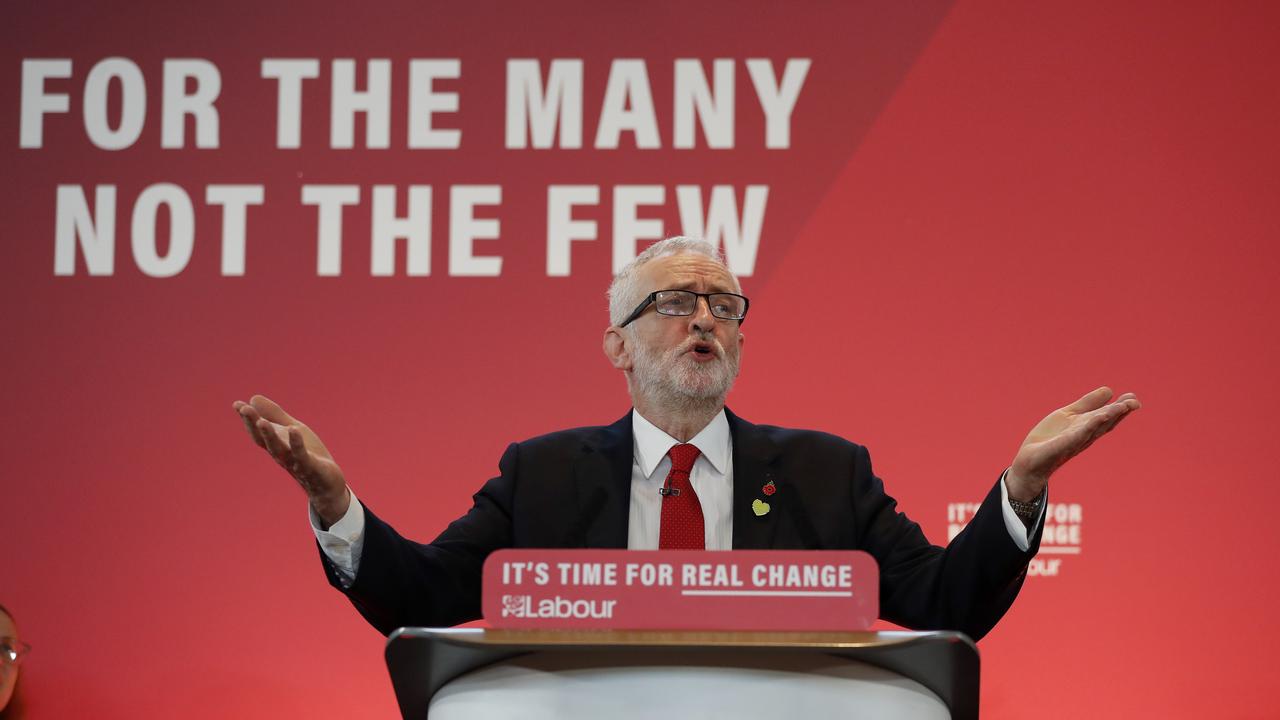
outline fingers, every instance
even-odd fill
[[[1104,432],[1120,418],[1132,410],[1126,402],[1116,402],[1104,406],[1081,416],[1084,421],[1084,428],[1086,432],[1096,436]]]
[[[1126,416],[1130,413],[1141,408],[1143,406],[1134,393],[1126,393],[1115,400],[1116,401],[1105,406],[1096,412],[1105,413],[1109,422],[1113,423]]]
[[[1115,402],[1081,415],[1069,430],[1060,434],[1050,442],[1047,449],[1050,455],[1061,454],[1063,463],[1068,458],[1080,453],[1091,445],[1099,438],[1114,428],[1117,423],[1132,411],[1127,402]]]
[[[292,460],[290,449],[270,421],[260,418],[255,424],[256,430],[262,438],[269,453],[281,464],[288,467]]]
[[[1132,411],[1121,414],[1104,427],[1099,434],[1099,436],[1110,432],[1116,428],[1120,423],[1130,415]]]
[[[262,395],[254,395],[249,402],[235,401],[232,406],[240,416],[250,437],[261,447],[265,449],[281,464],[293,472],[305,466],[310,460],[299,422],[283,410],[277,403]]]
[[[1141,406],[1134,396],[1112,404],[1102,409],[1108,411],[1094,432],[1095,439],[1111,431],[1125,418]]]
[[[310,457],[305,445],[305,441],[301,429],[297,426],[290,426],[288,429],[288,434],[290,457],[295,464],[299,472],[308,466],[310,462]]]
[[[233,408],[240,417],[247,431],[257,444],[261,447],[300,484],[309,496],[325,489],[320,462],[307,445],[307,432],[305,426],[289,417],[279,406],[262,396],[254,396],[252,404],[239,401],[233,402]],[[329,457],[321,444],[318,448],[321,459]],[[267,413],[282,420],[288,420],[287,424],[271,420]]]
[[[1086,394],[1065,408],[1067,410],[1073,413],[1080,414],[1096,410],[1106,404],[1111,398],[1113,394],[1109,387],[1102,386]]]
[[[263,395],[255,395],[250,399],[250,404],[260,415],[268,420],[277,424],[286,426],[296,424],[298,421],[286,413],[281,406]]]
[[[246,431],[258,446],[266,449],[266,443],[256,429],[256,422],[261,418],[251,405],[242,401],[236,401],[233,406],[242,421]]]
[[[1082,414],[1101,409],[1111,401],[1113,393],[1109,387],[1103,386],[1088,393],[1064,409],[1075,414]],[[1134,392],[1126,392],[1110,403],[1114,405],[1123,405],[1130,411],[1140,409],[1143,405]]]
[[[1116,402],[1122,402],[1128,406],[1130,410],[1136,410],[1141,408],[1142,404],[1135,394],[1131,392],[1121,395]]]
[[[1038,433],[1039,427],[1033,431],[1015,458],[1015,463],[1031,472],[1047,476],[1070,459],[1088,448],[1101,437],[1115,429],[1120,422],[1143,406],[1134,393],[1125,393],[1113,402],[1107,403],[1112,394],[1110,388],[1102,387],[1086,395],[1068,407],[1051,415],[1045,422],[1067,416],[1066,422]]]
[[[1116,402],[1099,409],[1092,414],[1077,434],[1078,440],[1073,455],[1085,450],[1100,438],[1115,429],[1119,423],[1136,409],[1135,405],[1140,408],[1140,403],[1133,397]]]

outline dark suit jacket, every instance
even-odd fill
[[[976,640],[986,634],[1009,607],[1022,584],[1028,562],[1039,547],[1038,531],[1028,552],[1019,551],[1004,526],[998,484],[991,489],[972,521],[945,549],[929,544],[918,525],[902,515],[875,475],[866,449],[830,434],[751,424],[727,412],[733,443],[733,548],[738,549],[859,549],[874,555],[881,571],[880,608],[882,618],[913,629],[958,629]],[[630,413],[610,426],[565,430],[510,445],[499,462],[500,473],[475,494],[473,507],[428,545],[407,541],[366,507],[365,539],[356,579],[350,588],[342,588],[335,569],[321,551],[331,584],[346,593],[363,616],[385,635],[402,626],[448,626],[480,618],[481,565],[492,551],[504,548],[625,548],[627,543],[633,444]],[[778,490],[767,499],[774,510],[758,518],[750,506],[770,480]]]

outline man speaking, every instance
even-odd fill
[[[918,525],[899,512],[872,469],[867,449],[829,434],[753,424],[726,410],[725,399],[738,373],[749,301],[713,246],[681,236],[652,245],[617,275],[609,289],[610,324],[602,341],[606,358],[625,376],[634,409],[612,425],[564,430],[510,445],[499,462],[500,473],[475,494],[473,507],[428,545],[407,541],[352,494],[342,472],[316,433],[261,394],[233,404],[251,437],[294,477],[308,496],[313,526],[330,580],[380,632],[388,634],[398,627],[452,625],[480,617],[481,570],[487,555],[501,548],[760,549],[865,550],[879,564],[881,617],[912,629],[958,629],[977,641],[1010,608],[1038,546],[1049,475],[1142,405],[1131,392],[1114,399],[1105,386],[1052,413],[1033,428],[968,525],[945,549],[929,544]]]

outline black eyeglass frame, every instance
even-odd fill
[[[726,292],[700,293],[688,290],[676,289],[665,289],[652,292],[618,325],[619,329],[628,325],[642,315],[649,305],[654,304],[659,293],[672,292],[680,292],[696,296],[693,311],[685,315],[666,313],[655,307],[656,312],[671,317],[685,317],[696,313],[697,298],[706,298],[708,308],[712,315],[717,318],[727,320],[737,320],[740,324],[744,322],[749,308],[749,299],[745,296],[739,294]],[[710,300],[711,296],[720,296],[725,295],[740,298],[743,302],[743,309],[740,317],[727,317],[717,314]]]

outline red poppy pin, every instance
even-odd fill
[[[771,480],[762,487],[762,492],[767,496],[772,496],[777,490],[774,482]]]

